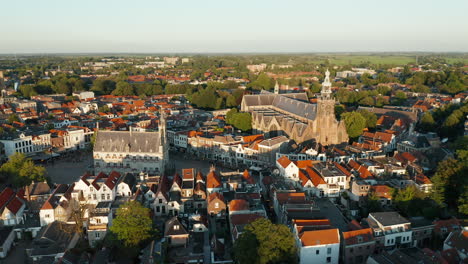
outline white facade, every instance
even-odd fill
[[[20,134],[18,138],[6,140],[0,140],[1,143],[3,143],[5,151],[5,155],[8,157],[12,156],[15,152],[23,153],[27,155],[28,154],[34,153],[34,148],[32,142],[32,137],[30,136],[25,136],[24,134]]]

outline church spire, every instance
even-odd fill
[[[327,69],[325,73],[325,78],[322,84],[322,88],[321,93],[323,96],[329,96],[331,93],[331,88],[330,73],[328,69]]]
[[[274,93],[276,94],[279,94],[279,85],[277,79],[276,82],[274,89]]]

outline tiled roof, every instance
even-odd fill
[[[314,246],[323,245],[336,244],[340,242],[339,234],[338,229],[327,229],[323,230],[305,231],[303,233],[299,234],[299,237],[303,246],[307,247],[308,246]]]
[[[229,203],[229,211],[231,212],[240,211],[244,211],[249,210],[249,202],[245,201],[247,200],[239,199],[235,199],[230,202]]]
[[[306,197],[304,192],[276,192],[276,198],[280,204],[291,203],[299,203],[306,202]]]
[[[218,199],[224,202],[225,202],[224,197],[221,193],[215,192],[214,192],[210,194],[208,198],[208,202],[210,202],[217,198]]]
[[[8,203],[7,207],[9,211],[16,215],[17,213],[21,208],[24,204],[24,202],[19,199],[20,198],[15,197]]]
[[[343,233],[343,238],[345,241],[346,245],[352,245],[361,243],[365,243],[371,241],[373,238],[373,232],[371,228],[367,228],[365,229],[344,232]]]
[[[207,188],[218,188],[222,186],[221,181],[221,180],[218,175],[217,175],[215,171],[210,171],[207,176]]]
[[[375,186],[371,186],[371,188],[377,197],[381,198],[392,199],[391,189],[389,186],[385,185],[373,185]]]
[[[283,156],[281,157],[276,161],[283,167],[284,168],[285,168],[292,162],[287,156]]]

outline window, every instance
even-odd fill
[[[331,257],[327,257],[327,263],[330,263],[331,261]]]
[[[327,254],[331,254],[332,250],[332,248],[327,248]]]
[[[215,204],[215,208],[219,208],[219,202],[216,202]]]
[[[91,198],[91,194],[88,194],[88,200],[92,199]]]
[[[101,200],[104,200],[105,198],[105,194],[101,194]]]
[[[101,223],[101,219],[99,218],[97,218],[96,221],[96,223],[100,224]]]
[[[107,200],[108,200],[112,199],[110,198],[110,194],[108,192],[107,196]]]
[[[319,255],[320,253],[320,251],[318,250],[316,250],[316,255]]]
[[[349,252],[350,251],[351,254],[354,250],[353,248],[350,248]]]
[[[93,199],[96,200],[97,198],[96,194],[93,194]]]
[[[46,213],[45,218],[50,218],[50,216],[51,215],[47,214]]]
[[[156,206],[156,212],[159,213],[160,211],[160,207],[158,206]]]
[[[99,238],[100,237],[100,233],[98,232],[96,232],[95,235],[96,238]]]
[[[163,202],[161,198],[160,200],[159,198],[158,203],[162,203]]]
[[[174,230],[179,230],[179,225],[174,225]]]

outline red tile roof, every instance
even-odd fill
[[[24,204],[24,202],[19,199],[20,198],[15,197],[8,203],[7,207],[9,211],[16,215],[21,208]]]
[[[389,186],[385,185],[373,185],[375,186],[371,186],[371,188],[377,197],[384,198],[391,200],[392,198],[391,189]]]
[[[369,241],[373,240],[373,232],[371,228],[367,228],[365,229],[344,232],[343,233],[343,238],[345,241],[346,245],[351,245],[369,242]]]
[[[304,231],[303,233],[299,234],[299,237],[302,243],[302,246],[316,246],[321,245],[336,244],[340,242],[339,234],[338,229],[326,229],[324,230]]]
[[[215,171],[210,171],[207,176],[207,188],[218,188],[222,186],[221,181],[221,180],[218,175],[217,175]]]
[[[283,167],[284,168],[285,168],[292,162],[287,156],[283,156],[281,157],[276,161]]]
[[[235,199],[230,202],[229,203],[229,211],[231,212],[240,211],[244,211],[249,210],[249,202],[245,201],[247,200],[239,199]]]

